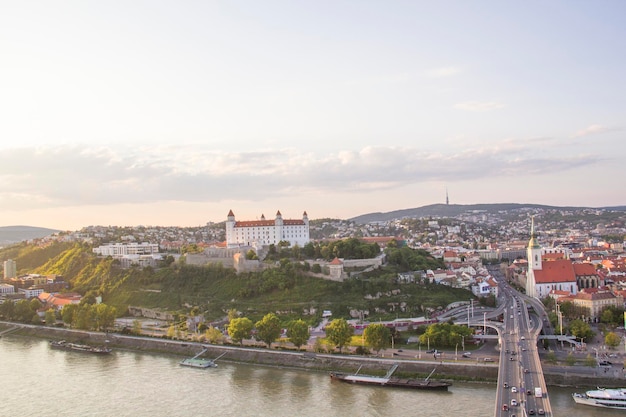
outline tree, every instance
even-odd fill
[[[106,330],[111,327],[113,327],[116,315],[116,309],[113,307],[102,303],[92,306],[94,321],[94,326],[96,330]]]
[[[1,317],[6,320],[13,320],[15,317],[15,304],[13,300],[6,300],[4,303],[0,304],[0,317]]]
[[[364,337],[366,344],[372,348],[377,354],[383,349],[389,347],[390,343],[391,332],[389,328],[382,324],[377,323],[375,324],[371,324],[365,328],[364,333]]]
[[[61,311],[61,317],[64,323],[65,323],[71,327],[73,324],[75,315],[79,307],[77,304],[67,304],[65,305],[64,305]]]
[[[354,333],[354,329],[349,325],[345,319],[335,319],[330,322],[326,327],[326,336],[329,341],[339,348],[339,352],[341,353],[342,349],[351,339]]]
[[[176,335],[176,328],[174,325],[170,325],[166,333],[166,337],[170,339],[173,339]]]
[[[140,335],[142,332],[142,324],[140,320],[133,320],[132,326],[133,330],[132,329],[133,334],[138,335]]]
[[[50,308],[52,309],[48,309],[45,314],[45,322],[47,326],[54,326],[56,323],[56,315],[54,309]]]
[[[604,323],[609,324],[613,323],[614,318],[613,317],[613,313],[612,311],[608,309],[604,309],[601,314],[600,319],[601,322]]]
[[[310,337],[310,333],[308,324],[304,321],[301,318],[290,323],[288,327],[287,334],[292,344],[294,344],[298,349],[307,342]]]
[[[614,348],[620,345],[621,339],[616,333],[612,332],[608,332],[605,336],[605,344],[611,348]]]
[[[253,325],[252,321],[246,317],[242,317],[240,318],[236,318],[230,321],[228,328],[228,333],[230,337],[233,342],[238,343],[243,346],[243,340],[251,337]]]
[[[213,344],[222,343],[224,339],[224,335],[223,334],[218,328],[211,326],[206,330],[205,334],[206,338],[209,342]]]
[[[239,312],[235,309],[229,309],[227,314],[228,316],[228,320],[231,321],[239,317]]]
[[[30,302],[26,299],[22,299],[17,302],[15,306],[15,316],[16,320],[26,323],[32,323],[33,314],[36,312],[32,307]]]
[[[570,322],[569,327],[571,334],[578,338],[583,339],[588,339],[593,336],[593,332],[589,324],[579,319]]]
[[[280,319],[273,313],[267,313],[260,321],[256,322],[255,326],[257,330],[257,334],[256,338],[266,343],[268,348],[270,348],[272,343],[280,336],[281,332],[281,326]]]
[[[42,322],[40,317],[36,312],[31,318],[31,324],[38,325],[42,324]]]

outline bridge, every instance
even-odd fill
[[[543,324],[542,319],[545,315],[543,304],[539,301],[521,294],[509,286],[502,277],[497,277],[499,282],[499,289],[502,297],[500,305],[504,307],[502,327],[498,327],[498,335],[500,339],[500,358],[496,402],[493,416],[509,416],[513,414],[525,416],[536,414],[549,416],[553,415],[546,385],[538,352],[537,344]],[[570,336],[543,336],[542,338],[559,340],[565,342],[576,343]],[[532,308],[539,316],[531,319],[528,306]]]

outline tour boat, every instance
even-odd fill
[[[607,388],[598,388],[595,390],[590,390],[583,394],[579,393],[574,393],[572,396],[574,400],[577,404],[581,404],[599,407],[626,410],[626,388],[609,389]]]

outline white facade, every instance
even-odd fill
[[[44,292],[44,290],[39,288],[31,288],[27,289],[18,289],[18,292],[24,294],[25,298],[29,299],[31,298],[35,298],[37,297]]]
[[[145,243],[124,243],[126,244],[119,243],[104,245],[93,249],[94,253],[101,256],[106,256],[119,257],[131,255],[147,255],[159,253],[159,244]]]
[[[275,220],[267,220],[262,215],[261,220],[251,221],[236,221],[232,209],[228,214],[226,224],[226,239],[227,247],[231,248],[241,246],[264,246],[273,244],[275,245],[282,241],[288,241],[292,247],[296,245],[301,247],[309,242],[309,219],[305,211],[301,220],[283,219],[280,211],[277,212]]]
[[[15,293],[15,289],[13,285],[7,284],[0,284],[0,294],[13,294]]]

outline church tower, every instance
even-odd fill
[[[538,270],[542,270],[542,248],[538,243],[536,234],[534,231],[534,216],[531,216],[531,236],[527,248],[527,254],[528,266],[526,288],[526,294],[532,297],[536,297],[536,283],[534,271]]]

